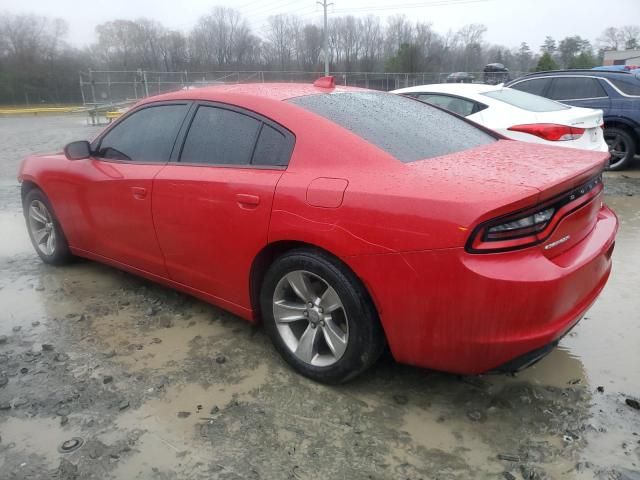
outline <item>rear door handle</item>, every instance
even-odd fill
[[[134,198],[141,200],[147,197],[147,189],[143,187],[131,187],[131,191]]]
[[[236,200],[241,208],[254,207],[258,206],[260,202],[260,197],[256,195],[246,194],[236,194],[235,196]]]

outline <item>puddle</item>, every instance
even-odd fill
[[[14,449],[27,451],[32,455],[36,455],[46,459],[50,468],[57,465],[61,455],[58,451],[58,446],[75,435],[73,431],[68,428],[61,427],[59,419],[33,418],[21,418],[9,417],[1,424],[2,442],[3,446],[15,444]]]

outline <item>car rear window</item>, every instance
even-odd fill
[[[402,162],[410,162],[449,154],[494,142],[496,138],[467,122],[453,115],[419,101],[401,96],[379,92],[343,92],[338,93],[313,95],[292,98],[288,101],[328,119],[387,152]]]
[[[640,73],[633,76],[629,76],[630,78],[620,79],[622,78],[607,78],[611,83],[622,92],[627,95],[640,96]]]
[[[483,95],[501,101],[513,106],[526,110],[534,112],[545,112],[565,110],[571,107],[559,103],[552,100],[525,92],[509,88],[503,88],[503,89],[481,93]]]

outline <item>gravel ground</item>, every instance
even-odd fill
[[[640,479],[640,329],[637,287],[640,283],[640,169],[607,175],[607,200],[620,215],[621,229],[616,248],[612,278],[594,307],[558,348],[538,364],[516,376],[459,377],[402,366],[385,356],[372,370],[350,384],[334,388],[315,384],[291,372],[275,353],[262,331],[215,307],[116,270],[84,260],[60,269],[41,264],[29,243],[23,223],[15,174],[20,158],[28,153],[60,149],[67,141],[92,137],[98,131],[81,117],[0,118],[0,422],[0,479],[324,479],[557,479]]]

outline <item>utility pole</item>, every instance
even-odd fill
[[[325,76],[329,76],[329,63],[328,40],[328,29],[327,10],[329,6],[333,5],[333,3],[328,3],[328,0],[323,0],[315,2],[322,6],[324,10],[324,37],[323,41],[324,57],[324,72]]]

